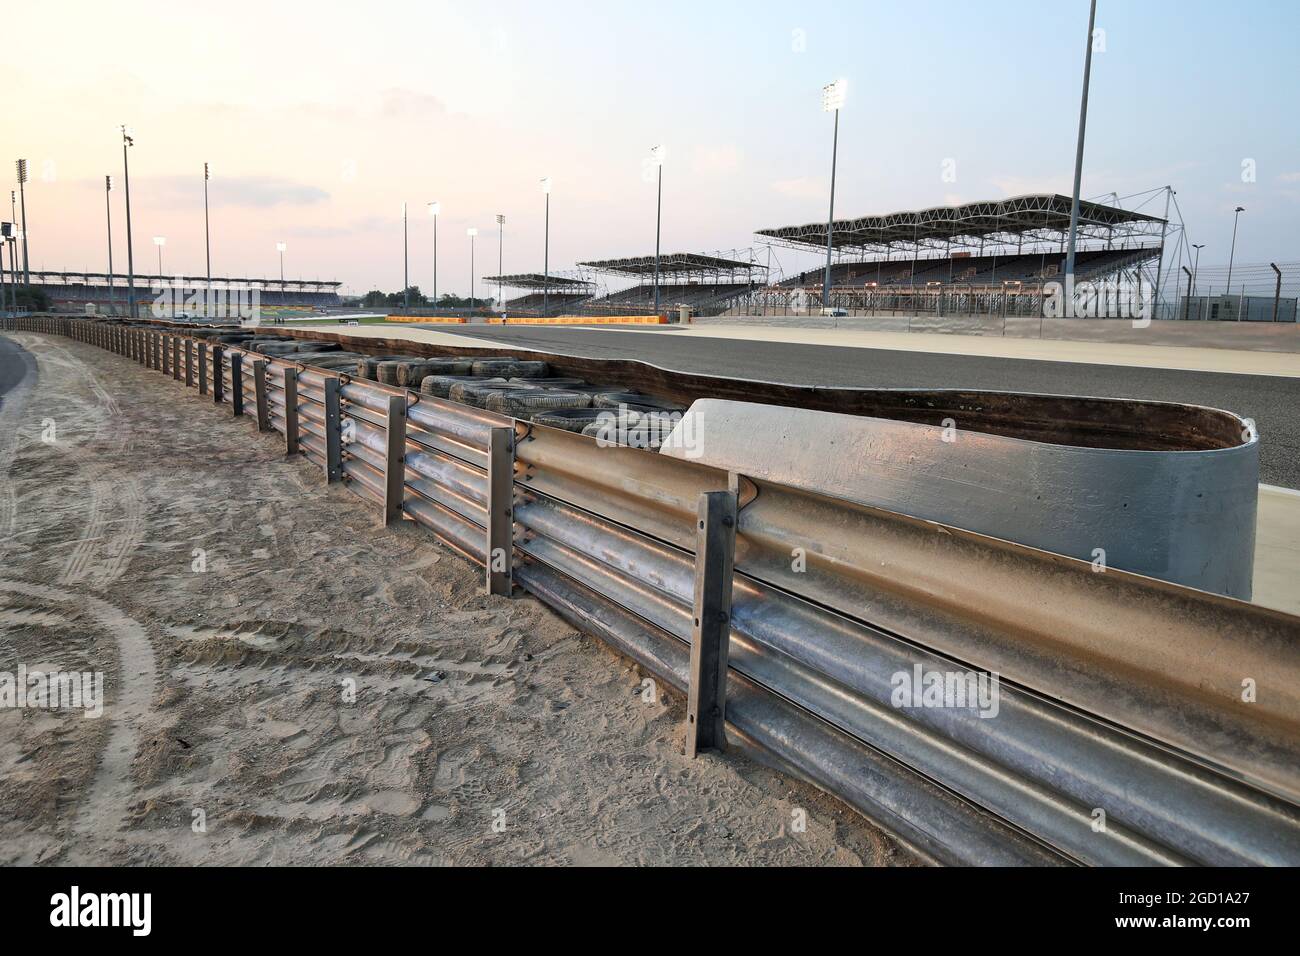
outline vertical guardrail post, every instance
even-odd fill
[[[513,542],[514,432],[512,427],[496,427],[489,431],[486,572],[486,587],[489,594],[511,596],[513,581]]]
[[[407,399],[405,395],[389,397],[386,424],[386,444],[383,525],[388,525],[401,520],[403,513],[403,504],[405,485],[406,417],[407,409]]]
[[[231,396],[232,412],[234,417],[239,417],[243,415],[244,396],[243,385],[242,363],[243,357],[242,353],[232,351],[230,355],[231,371]]]
[[[264,432],[271,430],[269,415],[266,381],[267,359],[257,359],[252,362],[256,407],[257,423],[259,431]]]
[[[194,361],[194,344],[191,339],[187,338],[183,341],[184,357],[184,381],[186,388],[193,387],[194,383]]]
[[[153,343],[154,333],[150,330],[145,329],[144,332],[144,367],[147,369],[153,369]]]
[[[342,478],[341,434],[340,380],[334,376],[325,376],[324,381],[324,400],[326,453],[324,467],[326,481],[330,483],[338,481]]]
[[[164,376],[170,373],[170,359],[172,348],[172,336],[162,332],[160,335],[160,370]]]
[[[217,344],[212,347],[212,360],[211,381],[214,404],[222,404],[224,383],[223,374],[223,348]]]
[[[207,353],[208,349],[206,341],[200,340],[196,343],[197,353],[198,375],[198,387],[200,395],[206,395],[208,390],[208,374]]]
[[[686,752],[693,759],[700,751],[725,748],[725,694],[728,663],[737,504],[737,496],[732,490],[702,493],[699,500],[696,542],[693,620],[687,711]]]
[[[174,380],[181,381],[180,362],[180,349],[182,340],[180,336],[174,334],[172,337],[172,375]]]
[[[299,425],[297,379],[298,371],[295,367],[286,366],[284,372],[284,406],[286,451],[286,455],[296,455],[299,450]]]

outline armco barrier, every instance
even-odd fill
[[[385,522],[408,517],[485,570],[487,589],[508,594],[512,581],[685,694],[691,690],[692,647],[711,608],[702,594],[701,495],[733,495],[736,517],[726,623],[724,719],[728,740],[829,791],[934,862],[1002,864],[1300,864],[1300,618],[1120,571],[1095,572],[1088,563],[638,449],[598,447],[595,440],[408,391],[190,338],[181,330],[129,327],[84,319],[7,319],[7,328],[70,336],[148,364],[282,438],[287,448],[382,511]],[[909,682],[920,688],[956,675],[988,672],[1000,678],[995,697],[936,707],[898,693]]]

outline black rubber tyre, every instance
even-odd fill
[[[569,390],[586,387],[587,383],[583,379],[568,377],[545,377],[535,378],[515,377],[507,380],[513,383],[526,385],[538,388],[557,388]]]
[[[584,393],[552,389],[539,389],[525,385],[516,390],[491,392],[487,395],[485,407],[489,410],[519,418],[530,418],[538,412],[562,408],[587,408],[590,404],[590,396]]]
[[[680,412],[685,411],[681,406],[652,396],[636,392],[618,391],[610,391],[593,395],[592,403],[594,407],[609,408],[616,408],[623,406],[637,412]]]
[[[477,384],[506,384],[504,379],[496,378],[487,378],[476,376],[462,376],[434,375],[425,378],[421,384],[421,393],[443,398],[450,398],[450,388],[456,385],[468,383]]]
[[[431,375],[467,375],[471,373],[472,362],[452,359],[421,359],[421,360],[398,367],[399,384],[409,388],[419,388],[423,380]]]
[[[545,377],[549,370],[546,362],[511,359],[494,358],[475,361],[472,365],[473,374],[483,376],[493,376],[509,378],[538,378]]]
[[[617,414],[611,410],[590,407],[567,408],[539,411],[534,413],[531,420],[536,424],[563,429],[569,431],[581,433],[587,426],[609,420],[609,416]]]
[[[614,420],[598,420],[582,428],[582,434],[599,439],[604,442],[627,447],[658,450],[671,431],[673,422],[658,415],[645,415],[627,416],[617,428]]]
[[[363,356],[356,362],[356,373],[358,377],[377,382],[377,368],[380,362],[401,360],[404,356],[396,355],[379,355],[375,356]]]
[[[404,357],[400,359],[382,361],[378,363],[376,368],[377,380],[381,383],[392,385],[402,385],[401,374],[403,367],[410,366],[419,360],[409,357]]]
[[[463,382],[452,385],[447,396],[453,401],[481,408],[486,408],[486,400],[490,394],[505,391],[536,391],[525,386],[519,385],[513,385],[503,381],[495,384],[491,383],[481,383]]]

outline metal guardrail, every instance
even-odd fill
[[[87,319],[10,319],[7,328],[72,336],[157,368],[257,424],[384,513],[384,523],[406,515],[485,570],[485,585],[496,594],[516,583],[692,699],[692,647],[700,648],[704,541],[701,496],[731,495],[736,510],[724,628],[726,739],[835,795],[934,862],[998,864],[1300,864],[1300,618],[1069,558],[645,451],[597,446],[595,439],[157,328],[126,327]],[[999,677],[996,716],[975,700],[956,706],[899,706],[899,675],[925,681],[990,671]]]

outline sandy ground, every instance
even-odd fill
[[[284,459],[280,442],[154,373],[98,349],[59,338],[17,334],[39,364],[36,384],[6,397],[0,420],[0,669],[100,670],[106,674],[107,708],[99,720],[68,711],[0,709],[0,864],[908,864],[908,853],[837,802],[733,753],[687,761],[680,751],[685,707],[679,698],[647,697],[640,672],[532,600],[484,597],[478,570],[411,526],[378,531],[376,512],[340,486],[327,487],[309,462]],[[805,810],[806,832],[791,824]]]

